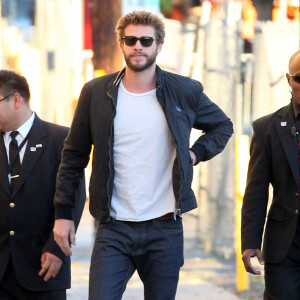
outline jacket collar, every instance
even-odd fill
[[[276,127],[281,143],[287,158],[295,180],[298,186],[299,184],[299,176],[298,157],[299,153],[298,142],[298,138],[295,136],[293,136],[291,128],[295,126],[295,119],[292,104],[288,104],[290,105],[284,107],[277,112]]]
[[[111,91],[119,86],[120,82],[123,77],[125,73],[125,67],[120,71],[118,72],[112,83],[111,85],[110,83],[108,90]],[[157,64],[156,66],[156,70],[157,74],[156,85],[157,87],[162,85],[163,77],[162,71],[160,67]]]
[[[3,134],[5,133],[1,133],[0,138],[1,138],[0,143],[0,183],[3,187],[3,188],[6,192],[9,197],[10,195],[10,188],[8,178],[8,160],[6,151],[3,139]]]
[[[20,172],[20,176],[18,180],[15,188],[12,197],[17,193],[25,181],[29,174],[33,168],[37,163],[40,156],[43,152],[47,146],[47,138],[48,134],[45,130],[44,126],[44,122],[36,115],[31,130],[27,144],[22,164],[22,167]]]
[[[156,79],[156,85],[157,89],[158,87],[162,87],[163,83],[163,73],[160,67],[156,65],[157,78]]]
[[[286,106],[282,107],[281,109],[276,112],[276,115],[280,118],[292,121],[292,123],[294,119],[292,103],[291,103]]]
[[[122,70],[117,73],[115,73],[116,75],[113,79],[108,86],[107,93],[113,100],[116,105],[116,101],[118,93],[118,89],[120,82],[124,76],[125,72],[125,66]],[[162,87],[163,85],[163,73],[160,67],[156,65],[157,78],[156,79],[156,88],[158,89]]]
[[[119,72],[114,74],[113,78],[112,79],[108,85],[107,91],[107,95],[111,98],[113,102],[115,107],[116,107],[117,101],[118,91],[118,87],[120,83],[120,82],[123,77],[125,73],[125,68],[124,68]]]
[[[123,77],[125,73],[125,68],[123,68],[117,75],[114,81],[113,82],[113,86],[117,87],[120,83],[120,82]]]
[[[25,181],[29,174],[32,169],[37,162],[39,157],[46,147],[46,143],[45,138],[47,134],[44,129],[43,123],[41,119],[36,115],[31,129],[23,160],[19,178],[13,195],[11,195],[13,197],[17,193],[21,186]],[[6,150],[4,144],[2,135],[1,137],[0,146],[0,183],[2,185],[8,196],[10,196],[10,190],[8,179],[8,166]],[[36,148],[37,144],[40,146]]]

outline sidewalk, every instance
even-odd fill
[[[221,287],[216,285],[214,278],[219,275],[218,281],[224,283],[224,277],[233,276],[228,274],[234,272],[234,266],[229,264],[225,265],[209,258],[199,250],[199,246],[193,237],[194,234],[193,217],[186,214],[184,218],[185,242],[185,263],[181,270],[176,300],[194,300],[198,299],[209,300],[237,300],[242,299],[232,293],[227,291]],[[72,288],[67,293],[67,300],[88,300],[88,284],[89,266],[93,240],[93,221],[86,207],[77,233],[76,241],[77,245],[73,248],[72,267]],[[129,282],[122,300],[143,300],[143,286],[136,272]],[[207,278],[212,278],[214,282],[209,282]]]

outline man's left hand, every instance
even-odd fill
[[[51,277],[55,277],[59,271],[63,262],[62,261],[59,257],[55,256],[55,255],[48,252],[44,252],[41,257],[41,265],[42,267],[39,273],[39,274],[41,277],[44,273],[45,274],[44,279],[44,281],[48,281]]]
[[[195,164],[197,160],[197,158],[194,152],[190,150],[189,151],[192,161],[192,165],[196,165]]]

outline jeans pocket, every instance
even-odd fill
[[[180,217],[176,217],[178,218],[175,220],[157,220],[158,229],[161,231],[166,232],[175,233],[182,232],[183,230],[182,221]]]

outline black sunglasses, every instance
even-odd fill
[[[146,36],[140,37],[140,38],[133,36],[123,36],[123,38],[122,38],[127,46],[134,46],[136,44],[137,40],[139,40],[142,46],[145,47],[150,47],[153,43],[153,41],[157,38]]]
[[[296,74],[298,75],[290,75],[290,77],[292,77],[295,82],[299,84],[300,84],[300,74]]]

